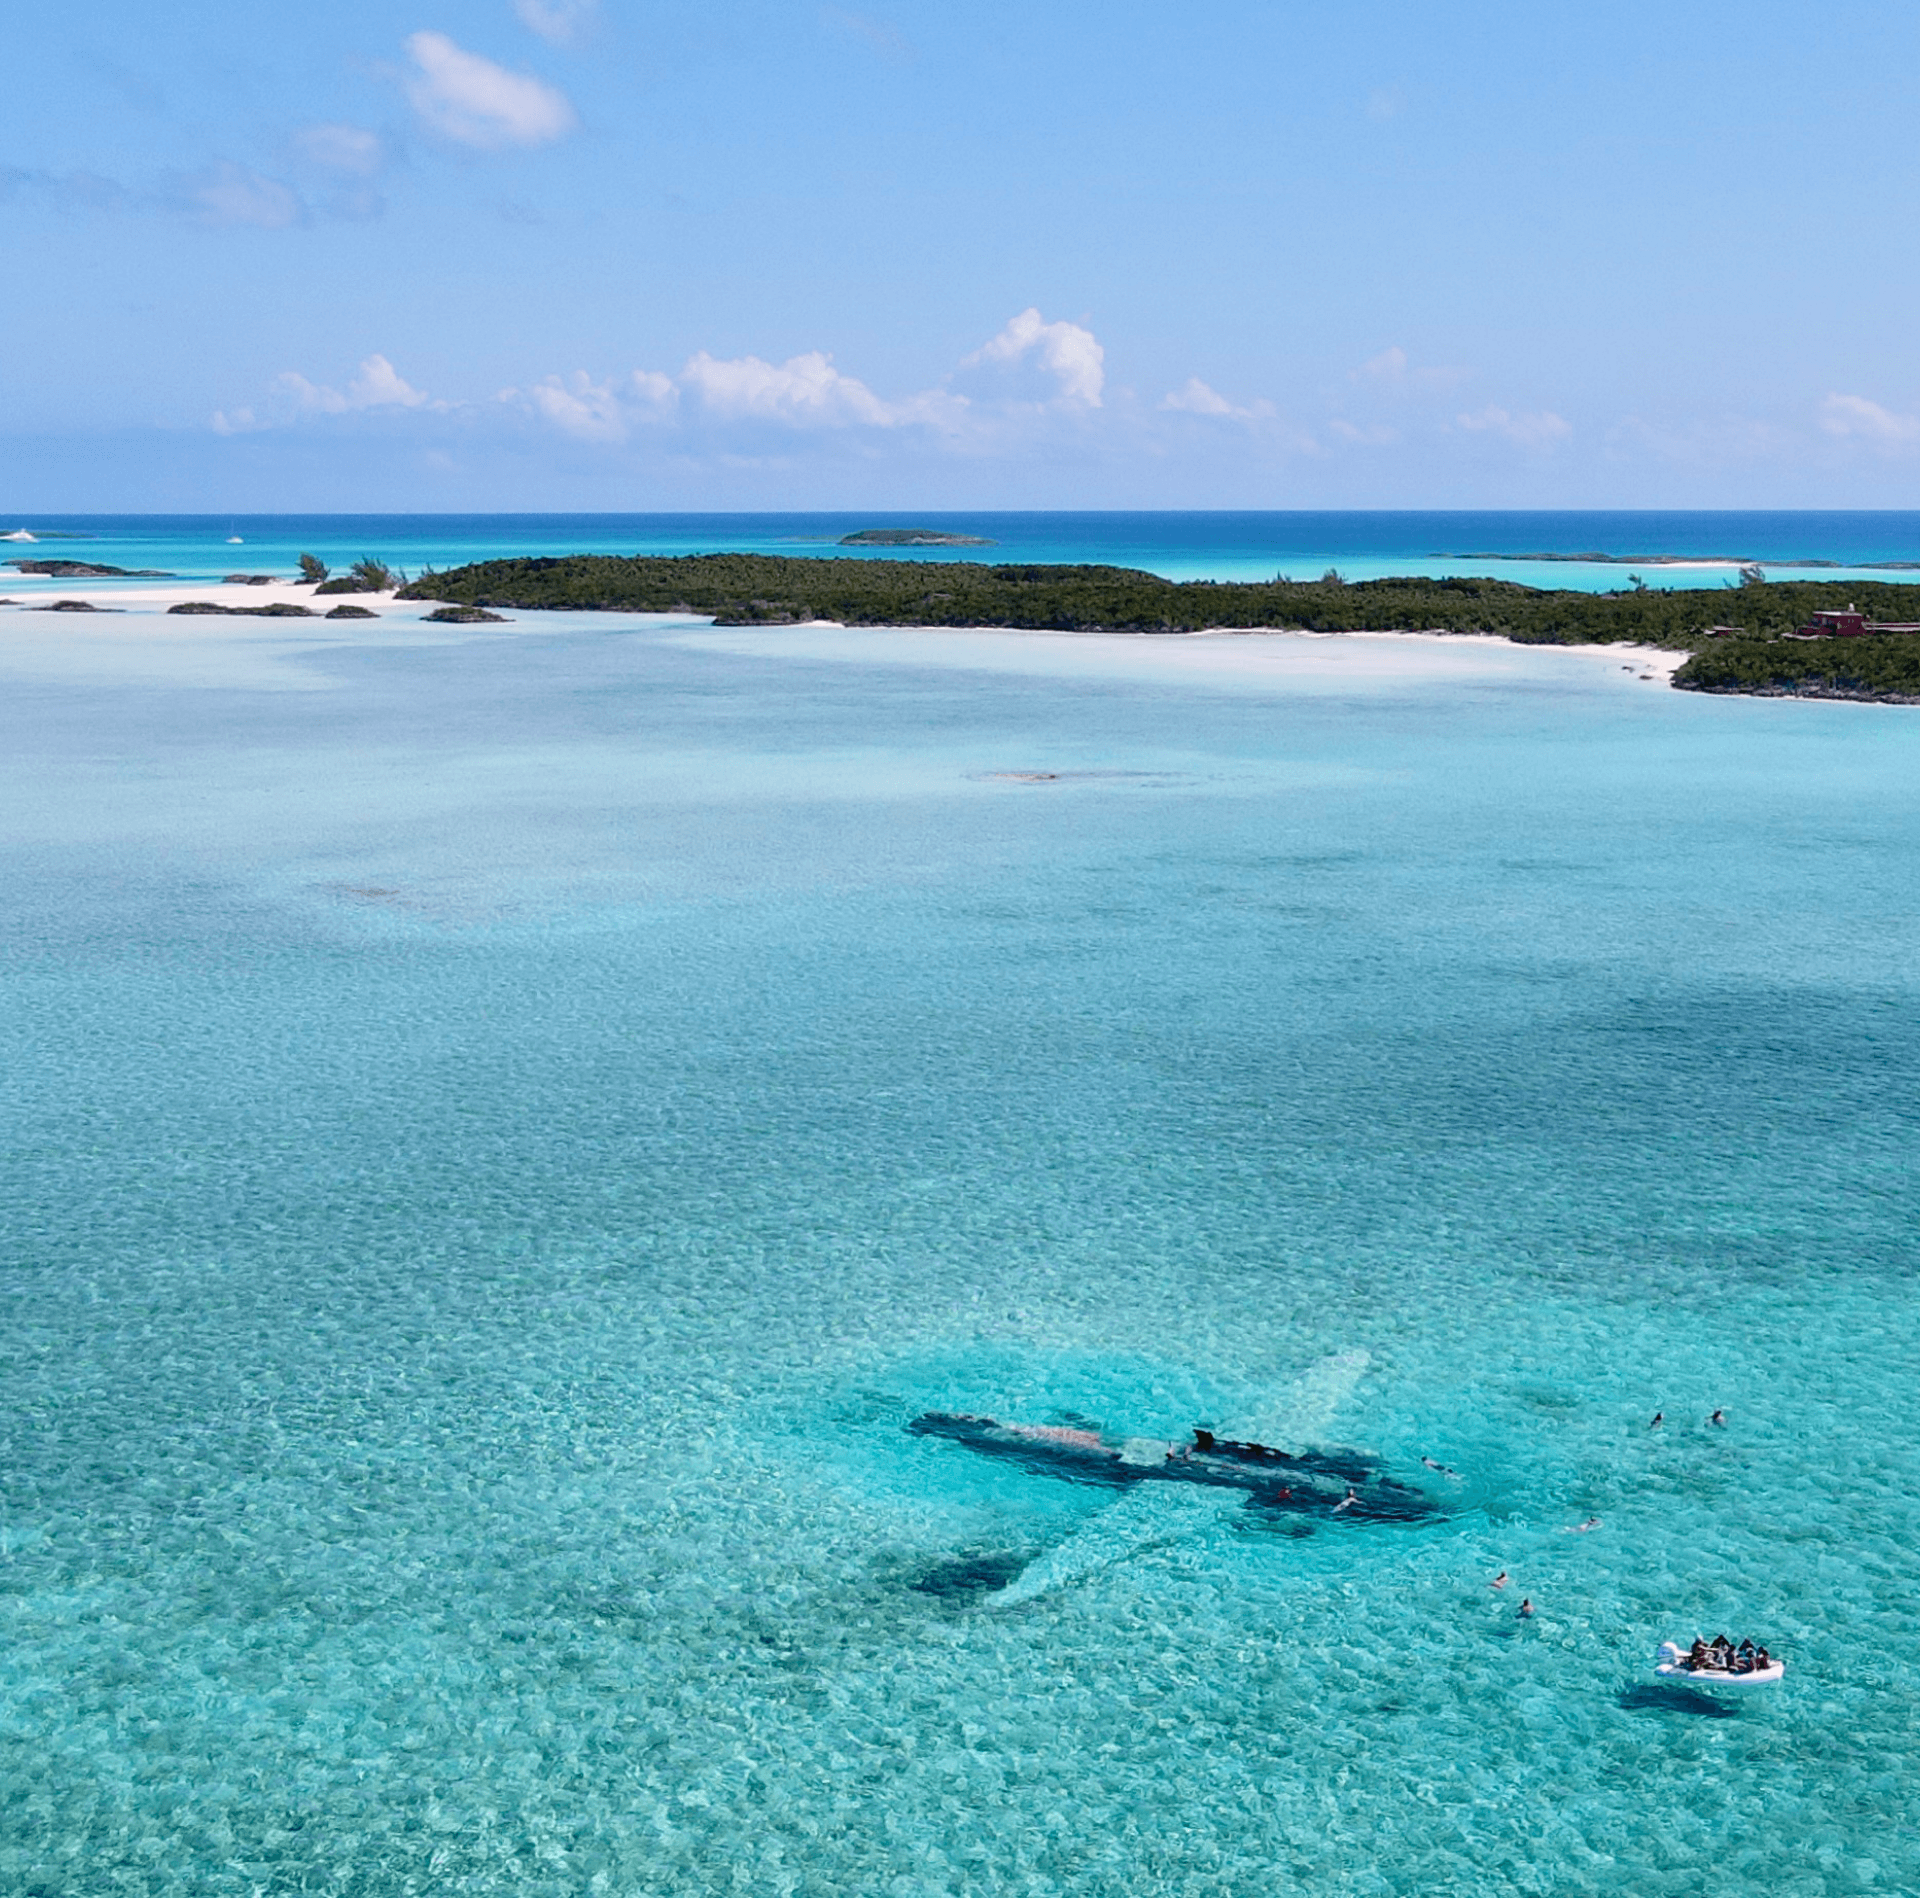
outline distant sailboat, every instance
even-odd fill
[[[11,542],[26,542],[30,543],[36,541],[36,536],[27,530],[19,529],[0,535],[0,539]]]

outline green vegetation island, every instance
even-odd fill
[[[837,544],[850,547],[874,546],[955,547],[984,547],[996,545],[992,539],[926,529],[867,529],[851,533],[840,538]]]
[[[732,626],[778,626],[824,619],[854,626],[949,627],[1177,635],[1214,629],[1487,634],[1527,644],[1639,644],[1689,652],[1672,683],[1697,691],[1920,703],[1920,633],[1807,639],[1791,637],[1817,613],[1857,607],[1871,621],[1920,621],[1920,586],[1878,582],[1766,582],[1698,589],[1634,589],[1606,594],[1534,588],[1489,578],[1391,578],[1349,583],[1332,573],[1308,582],[1171,582],[1141,571],[1097,565],[1005,565],[718,554],[686,557],[575,556],[491,561],[420,576],[397,597],[489,609],[695,612]]]

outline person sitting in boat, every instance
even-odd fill
[[[1696,1637],[1686,1657],[1686,1665],[1695,1671],[1707,1669],[1713,1664],[1707,1645],[1703,1639]]]
[[[1753,1671],[1758,1672],[1764,1672],[1772,1666],[1772,1658],[1764,1645],[1760,1645],[1755,1648],[1753,1659]]]

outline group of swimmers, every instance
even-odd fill
[[[1726,1427],[1726,1421],[1723,1409],[1716,1408],[1707,1421],[1709,1427]],[[1656,1411],[1648,1426],[1650,1429],[1663,1427],[1665,1423],[1664,1411]]]
[[[1696,1637],[1684,1660],[1690,1671],[1742,1674],[1764,1671],[1772,1665],[1772,1658],[1766,1648],[1745,1639],[1736,1647],[1723,1635],[1717,1635],[1710,1643]]]

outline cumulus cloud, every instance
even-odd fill
[[[297,194],[287,185],[223,160],[196,173],[176,175],[169,183],[168,195],[196,221],[213,226],[244,226],[265,229],[282,229],[302,221],[306,210]]]
[[[680,439],[765,438],[766,433],[861,436],[883,431],[933,431],[957,448],[985,451],[1099,405],[1104,374],[1101,346],[1088,330],[1069,323],[1047,323],[1032,309],[1017,317],[961,366],[1027,367],[1041,378],[1044,399],[1037,402],[1018,386],[996,385],[988,397],[969,396],[946,383],[891,399],[840,368],[826,351],[809,351],[777,362],[751,354],[723,358],[703,349],[689,358],[676,375],[646,368],[604,377],[581,369],[498,391],[496,402],[580,443],[621,444],[640,429],[672,429]],[[434,399],[408,383],[384,355],[373,355],[343,389],[319,383],[296,371],[282,373],[259,408],[230,408],[215,419],[215,428],[230,433],[370,410],[448,411],[460,405]],[[1166,408],[1245,421],[1273,416],[1271,404],[1234,405],[1195,378],[1167,398]]]
[[[1879,404],[1862,397],[1835,393],[1828,396],[1821,408],[1820,425],[1824,432],[1837,438],[1863,439],[1884,446],[1898,446],[1920,441],[1920,417],[1895,414]]]
[[[511,387],[499,391],[499,402],[523,407],[554,428],[578,440],[607,443],[624,442],[634,424],[667,419],[680,404],[680,387],[674,378],[658,372],[634,371],[628,376],[597,383],[583,370],[568,376],[552,375],[524,391]]]
[[[835,369],[829,355],[815,350],[776,366],[752,355],[724,361],[700,351],[683,368],[679,384],[711,414],[722,419],[754,418],[803,425],[843,426],[856,424],[889,428],[900,418],[895,408],[879,399],[864,383]]]
[[[309,125],[295,136],[295,147],[306,161],[325,170],[350,177],[365,178],[377,174],[387,161],[384,143],[379,133],[344,122]]]
[[[1557,414],[1547,411],[1515,414],[1496,406],[1490,406],[1477,412],[1460,414],[1456,419],[1459,426],[1468,431],[1496,434],[1521,446],[1539,448],[1570,437],[1573,431],[1570,424]]]
[[[567,45],[573,44],[590,22],[598,0],[515,0],[515,12],[523,24],[536,34],[554,44]]]
[[[1158,405],[1164,410],[1215,416],[1229,416],[1235,413],[1234,405],[1198,377],[1191,377],[1180,388],[1167,394]]]
[[[1031,366],[1052,382],[1051,398],[1059,402],[1091,408],[1101,407],[1105,377],[1103,348],[1090,330],[1066,321],[1046,322],[1037,308],[1031,307],[1014,317],[992,340],[962,361],[961,370],[991,367],[1009,371]]]
[[[447,138],[481,149],[536,146],[556,141],[574,130],[577,122],[571,103],[556,89],[529,74],[513,72],[462,48],[443,34],[421,30],[404,42],[417,70],[405,83],[409,100],[427,125]]]
[[[1163,397],[1159,405],[1161,410],[1243,421],[1266,420],[1276,415],[1274,405],[1263,398],[1246,405],[1236,405],[1198,377],[1190,377],[1182,386]]]
[[[316,383],[297,371],[285,371],[275,380],[268,412],[264,415],[249,407],[218,411],[211,421],[216,433],[233,434],[271,427],[306,416],[333,415],[376,409],[431,409],[443,412],[454,405],[437,400],[406,382],[386,356],[376,353],[363,360],[356,375],[344,390]]]

